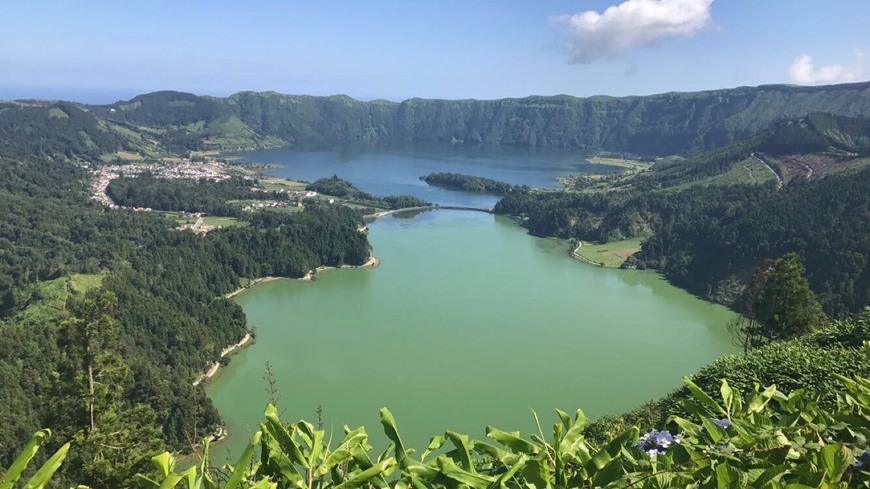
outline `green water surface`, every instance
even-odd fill
[[[262,283],[238,298],[257,334],[256,344],[240,352],[209,386],[209,392],[233,436],[218,449],[237,454],[261,418],[267,400],[263,378],[266,361],[274,366],[285,421],[314,420],[317,405],[323,405],[324,425],[340,435],[342,425],[366,425],[377,449],[387,446],[378,421],[378,408],[389,406],[408,445],[424,448],[429,437],[450,428],[482,439],[487,423],[507,430],[536,431],[531,412],[536,409],[546,427],[554,422],[553,407],[571,412],[581,406],[589,417],[626,410],[679,386],[681,378],[722,355],[734,352],[725,327],[732,315],[725,308],[702,302],[650,272],[596,268],[569,258],[565,241],[534,238],[508,219],[475,212],[442,210],[424,213],[411,219],[383,217],[370,225],[370,240],[381,263],[376,269],[333,270],[320,273],[312,283],[285,280]]]

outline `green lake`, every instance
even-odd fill
[[[706,303],[671,285],[652,272],[597,268],[569,258],[567,242],[531,237],[510,219],[475,212],[440,210],[405,218],[390,216],[371,223],[369,237],[381,265],[373,269],[328,270],[317,275],[315,282],[283,280],[262,283],[237,297],[257,333],[257,343],[237,354],[207,387],[232,436],[217,448],[217,455],[239,452],[261,418],[267,399],[263,377],[266,362],[272,363],[280,392],[279,407],[285,421],[314,420],[317,406],[322,405],[324,426],[340,438],[343,425],[365,425],[378,452],[387,445],[378,420],[378,409],[387,405],[396,417],[401,434],[409,445],[424,448],[430,437],[450,428],[482,439],[488,423],[506,430],[536,431],[531,410],[537,411],[545,427],[555,422],[554,407],[572,412],[580,406],[590,417],[630,409],[680,385],[680,379],[720,356],[734,352],[725,326],[733,315],[723,307]]]

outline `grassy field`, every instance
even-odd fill
[[[242,226],[247,225],[247,223],[231,217],[207,216],[203,218],[202,224],[211,226],[220,227]]]
[[[701,185],[724,185],[722,186],[750,183],[755,184],[759,184],[776,178],[767,166],[757,159],[751,157],[733,164],[731,168],[725,173],[688,182],[669,188],[668,191],[678,191],[686,189],[690,187]]]
[[[262,187],[268,190],[281,190],[304,191],[308,187],[306,183],[271,177],[267,177],[263,178],[260,178],[259,181]]]
[[[172,220],[179,225],[191,224],[195,223],[197,219],[194,217],[181,217],[180,213],[176,212],[166,211],[156,211],[163,215],[167,218]]]
[[[638,238],[628,240],[612,242],[604,244],[591,244],[584,241],[577,254],[582,256],[587,261],[607,267],[619,267],[625,260],[628,257],[640,250],[642,239]]]
[[[74,274],[43,282],[33,286],[30,291],[36,299],[25,309],[19,313],[16,319],[25,323],[37,323],[54,322],[62,320],[66,317],[65,305],[70,293],[81,295],[90,290],[101,286],[104,276],[103,274]]]
[[[621,167],[632,170],[645,170],[651,167],[653,163],[648,163],[637,160],[630,159],[596,156],[586,160],[590,163]]]

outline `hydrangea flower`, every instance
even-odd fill
[[[665,453],[672,444],[678,444],[681,442],[679,435],[674,436],[667,430],[652,430],[641,437],[635,446],[645,451],[651,457]]]
[[[726,429],[732,425],[732,423],[729,419],[725,418],[719,419],[715,419],[711,418],[710,421],[714,424],[718,426],[723,429]]]

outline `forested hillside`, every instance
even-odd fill
[[[133,413],[141,402],[153,411],[136,411],[144,429],[155,421],[160,445],[182,450],[197,432],[199,437],[215,429],[220,419],[201,387],[193,387],[192,382],[227,345],[237,342],[248,327],[240,307],[221,296],[239,287],[242,279],[268,275],[298,277],[320,265],[362,264],[369,258],[367,237],[357,230],[362,223],[356,212],[337,206],[309,206],[305,212],[289,215],[269,214],[250,218],[248,227],[212,231],[207,237],[174,230],[176,224],[162,215],[129,211],[111,211],[87,198],[88,174],[76,165],[52,159],[47,152],[33,150],[21,158],[0,157],[0,250],[0,401],[0,464],[5,465],[35,430],[43,426],[63,426],[67,437],[74,435],[82,420],[56,407],[76,400],[69,398],[74,377],[63,373],[69,369],[65,321],[83,300],[100,288],[113,295],[112,317],[117,321],[117,338],[112,349],[122,363],[116,413]],[[109,138],[94,151],[112,150],[114,144]],[[72,464],[70,470],[84,470]]]
[[[800,117],[815,111],[855,117],[870,112],[870,83],[814,87],[801,87],[774,85],[688,93],[670,93],[640,97],[599,97],[581,98],[562,96],[493,100],[434,100],[412,99],[399,103],[383,101],[361,102],[345,96],[318,97],[286,95],[270,92],[242,92],[226,98],[202,97],[180,92],[156,92],[106,106],[89,107],[96,114],[111,120],[156,127],[171,127],[180,134],[188,133],[191,146],[209,145],[237,149],[228,143],[221,143],[222,134],[242,147],[262,145],[267,137],[276,137],[288,144],[361,141],[379,144],[425,142],[516,145],[543,148],[568,148],[586,151],[605,150],[650,155],[689,153],[720,147],[763,130],[782,120]]]
[[[627,261],[626,265],[660,270],[675,283],[711,300],[731,305],[754,270],[762,262],[794,251],[804,260],[811,285],[828,313],[836,316],[861,310],[870,300],[870,170],[867,157],[870,124],[864,119],[812,114],[805,118],[784,122],[756,136],[686,160],[656,164],[652,170],[615,181],[610,191],[584,191],[582,182],[572,191],[528,192],[507,196],[496,205],[495,212],[522,217],[523,224],[534,234],[606,243],[633,238],[645,238],[641,252]],[[734,171],[747,164],[750,158],[756,172],[768,175],[761,183],[751,184]],[[809,172],[791,176],[785,161],[805,161]]]
[[[95,117],[72,103],[62,102],[48,104],[26,103],[0,103],[0,155],[11,157],[28,157],[39,156],[57,159],[74,158],[84,158],[98,159],[104,152],[113,152],[123,147],[124,141],[119,135],[109,130]]]

